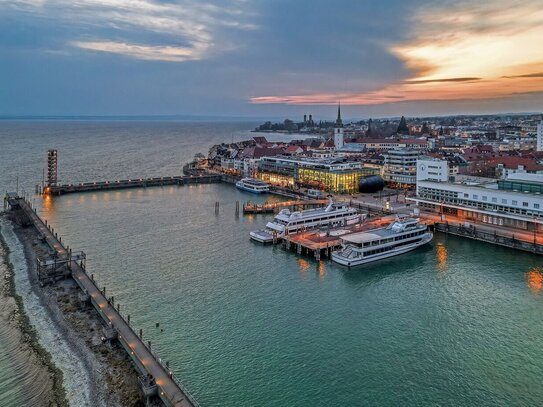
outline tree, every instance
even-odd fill
[[[399,134],[408,135],[410,134],[409,128],[407,125],[406,119],[403,115],[400,120],[400,122],[396,132]]]
[[[422,134],[430,134],[430,130],[426,122],[424,122],[422,126],[421,133]]]

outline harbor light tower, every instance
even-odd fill
[[[56,149],[49,149],[47,155],[48,159],[47,166],[47,187],[57,186],[58,164],[58,153]]]

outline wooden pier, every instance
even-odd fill
[[[142,332],[136,333],[130,323],[130,315],[126,319],[121,315],[119,304],[115,305],[113,296],[107,297],[105,290],[98,287],[92,275],[87,274],[85,267],[85,255],[81,253],[74,255],[70,249],[64,246],[61,237],[45,222],[39,217],[29,202],[22,198],[10,196],[8,204],[12,209],[23,212],[36,229],[41,240],[46,243],[68,272],[81,289],[80,299],[91,303],[104,321],[104,337],[108,340],[117,340],[125,350],[140,374],[140,383],[146,398],[156,396],[168,407],[197,407],[198,404],[179,381],[174,376],[167,363],[163,362],[151,348],[151,342],[144,343]],[[40,281],[43,277],[42,273],[52,266],[50,262],[41,260]]]
[[[182,176],[172,176],[148,178],[126,179],[122,180],[89,182],[74,184],[50,185],[44,187],[43,192],[46,195],[57,196],[72,193],[115,190],[133,188],[179,185],[204,184],[222,182],[223,176],[215,174],[208,174],[195,176],[190,175]]]
[[[313,255],[318,262],[322,256],[330,258],[332,250],[338,248],[341,244],[341,237],[354,233],[365,231],[377,228],[383,227],[394,221],[395,215],[388,216],[365,221],[359,224],[331,229],[326,231],[320,230],[312,230],[289,235],[282,239],[283,248],[287,250],[295,250],[298,255],[302,254]]]
[[[274,213],[278,210],[284,208],[290,208],[294,210],[303,209],[311,207],[319,207],[328,204],[330,200],[293,200],[280,202],[258,204],[254,203],[248,202],[243,205],[243,214],[253,214]]]

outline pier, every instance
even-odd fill
[[[254,203],[248,202],[243,205],[243,214],[249,214],[275,213],[279,209],[286,208],[290,208],[294,210],[301,208],[319,207],[328,204],[330,200],[324,199],[326,200],[296,200],[279,202],[258,204]]]
[[[214,174],[201,175],[171,176],[148,178],[129,179],[109,181],[89,182],[74,184],[48,185],[44,187],[43,194],[47,195],[56,196],[72,193],[118,190],[131,188],[154,187],[159,186],[203,184],[222,182],[222,176]]]
[[[332,250],[338,248],[341,244],[341,237],[354,233],[365,231],[377,228],[383,227],[394,221],[395,215],[388,216],[365,221],[359,224],[326,230],[314,230],[306,231],[287,236],[282,239],[283,248],[287,250],[295,250],[298,255],[304,254],[313,255],[318,262],[322,256],[330,258]]]
[[[198,407],[198,404],[180,382],[174,376],[167,363],[163,362],[151,348],[151,342],[144,343],[142,331],[136,333],[130,323],[130,315],[126,319],[121,315],[119,303],[116,307],[113,296],[107,297],[105,287],[101,289],[97,286],[93,276],[88,274],[85,268],[85,261],[86,257],[83,252],[73,253],[71,249],[63,244],[61,239],[51,226],[41,219],[28,201],[12,194],[5,198],[11,209],[21,213],[29,220],[29,224],[36,229],[40,240],[48,245],[53,254],[54,262],[54,273],[52,278],[71,276],[77,284],[81,290],[80,299],[92,304],[104,322],[104,338],[109,341],[117,340],[122,346],[129,356],[140,375],[140,384],[146,399],[156,396],[168,407]],[[38,276],[41,282],[45,273],[53,267],[51,260],[39,259],[38,264]]]

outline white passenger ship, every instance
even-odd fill
[[[282,238],[287,235],[296,233],[302,230],[317,228],[324,226],[333,227],[356,224],[362,220],[364,215],[359,214],[357,210],[341,203],[334,203],[331,201],[326,207],[301,211],[292,212],[288,209],[283,209],[275,217],[273,222],[268,222],[264,230],[250,232],[251,239],[263,243],[268,243],[273,241],[274,233],[278,238]]]
[[[254,193],[259,193],[257,194],[265,193],[269,192],[269,185],[265,182],[256,179],[250,178],[244,178],[237,182],[236,183],[236,187],[242,190]]]
[[[433,233],[429,231],[427,225],[419,223],[419,219],[406,217],[401,218],[397,218],[396,221],[386,227],[347,235],[341,238],[342,244],[341,249],[332,252],[332,260],[342,265],[349,266],[357,266],[401,254],[415,249],[431,241],[433,237]]]

